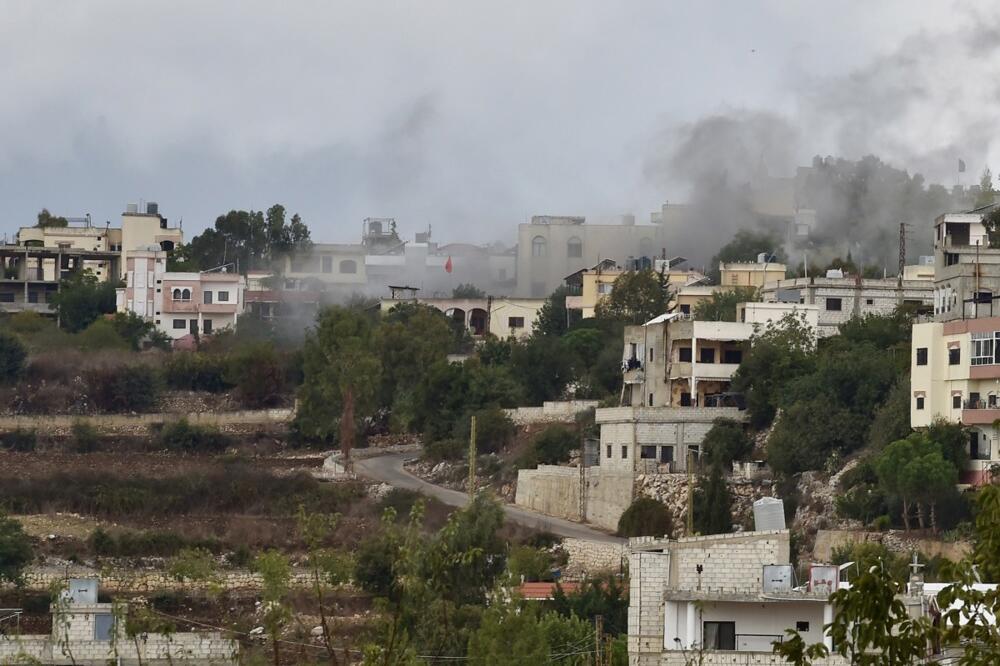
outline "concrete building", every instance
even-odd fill
[[[787,279],[768,283],[762,290],[762,300],[766,302],[798,303],[819,306],[818,331],[821,338],[837,334],[838,326],[854,317],[863,317],[870,314],[883,315],[890,314],[901,305],[930,309],[934,302],[935,283],[925,278],[899,281],[895,278],[872,279],[840,275],[838,271],[831,271],[827,277],[816,277]]]
[[[246,287],[244,291],[244,311],[264,321],[299,318],[309,321],[313,319],[325,296],[323,288],[312,280],[293,277],[283,277],[270,271],[249,271],[246,276]]]
[[[126,635],[127,604],[98,603],[98,580],[71,580],[52,606],[52,629],[50,634],[26,635],[0,634],[0,663],[29,663],[55,665],[72,663],[81,666],[102,666],[106,664],[165,666],[169,664],[216,665],[238,663],[239,647],[237,641],[226,638],[219,632],[175,632],[170,634],[142,633],[134,639]]]
[[[531,299],[495,297],[469,299],[455,298],[383,298],[380,302],[380,312],[385,314],[398,304],[414,302],[436,308],[468,330],[473,337],[480,337],[488,333],[502,339],[510,337],[523,338],[530,336],[539,312],[545,303],[545,299]]]
[[[582,319],[591,318],[596,315],[596,307],[599,301],[612,293],[615,280],[626,271],[611,260],[604,260],[590,268],[580,270],[566,277],[564,281],[569,293],[566,298],[566,309],[579,311]],[[661,268],[672,300],[679,291],[704,282],[707,277],[694,269],[685,270],[673,268],[666,269],[667,261],[658,259],[653,262],[653,270],[659,272]],[[671,261],[684,261],[677,258]]]
[[[584,217],[539,215],[532,217],[530,224],[519,224],[516,263],[516,296],[544,298],[563,283],[565,276],[597,264],[607,258],[628,269],[630,259],[647,258],[652,266],[653,259],[661,254],[665,245],[662,225],[636,225],[634,216],[624,215],[618,224],[587,224]]]
[[[977,319],[962,319],[939,322],[918,323],[913,326],[911,370],[911,427],[924,428],[938,418],[967,426],[969,430],[968,450],[970,459],[965,470],[960,470],[960,483],[976,485],[990,482],[995,476],[993,467],[1000,466],[1000,433],[994,423],[1000,418],[1000,317],[985,317]]]
[[[746,287],[760,288],[769,282],[785,279],[787,267],[781,263],[776,263],[760,260],[756,262],[720,263],[720,285],[727,288]]]
[[[1000,315],[1000,308],[995,304],[1000,296],[1000,249],[989,248],[989,236],[983,221],[984,215],[992,211],[996,206],[989,206],[966,213],[949,213],[941,215],[935,220],[934,261],[934,288],[933,301],[935,318],[941,321],[974,317]]]
[[[154,245],[144,250],[140,249],[131,251],[126,261],[126,275],[125,286],[117,290],[117,308],[119,312],[129,311],[154,324],[158,330],[175,340],[196,333],[204,335],[235,326],[244,308],[244,278],[223,268],[214,271],[194,272],[172,272],[166,270],[167,253]]]

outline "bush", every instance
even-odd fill
[[[117,350],[130,350],[130,343],[118,331],[113,323],[106,319],[102,318],[94,321],[84,330],[76,335],[77,344],[81,350],[88,351]]]
[[[142,412],[147,411],[154,406],[159,394],[159,383],[157,375],[151,367],[144,365],[103,365],[85,371],[84,378],[91,400],[98,409],[108,412]]]
[[[24,568],[33,560],[33,551],[30,537],[24,532],[21,524],[15,520],[11,519],[0,513],[0,580],[19,584]]]
[[[531,582],[551,580],[554,563],[554,559],[551,553],[541,549],[523,545],[512,548],[507,559],[508,570],[514,582]]]
[[[503,410],[498,408],[490,408],[479,410],[474,412],[477,424],[476,429],[476,438],[477,452],[481,454],[496,453],[506,448],[513,440],[517,430],[516,426]],[[457,421],[454,431],[455,438],[461,441],[468,442],[470,437],[470,420],[468,416]]]
[[[662,503],[648,497],[640,497],[635,500],[622,515],[619,520],[617,534],[623,537],[648,536],[672,536],[673,530],[672,517],[668,508]]]
[[[4,331],[0,331],[0,383],[14,383],[22,374],[26,365],[27,352],[21,341],[14,335]]]
[[[219,543],[213,540],[191,540],[173,531],[144,531],[122,530],[111,533],[99,527],[88,537],[88,543],[92,551],[98,556],[113,557],[172,556],[186,548],[201,548],[215,552],[221,549]]]
[[[553,425],[540,432],[533,440],[532,445],[538,464],[555,464],[568,461],[572,450],[581,448],[577,434],[567,427],[557,425]]]
[[[36,449],[37,438],[34,430],[23,430],[19,428],[15,430],[0,434],[0,446],[10,451],[21,452],[32,452]]]
[[[742,424],[732,419],[718,418],[706,434],[703,443],[706,463],[711,464],[717,463],[727,468],[731,466],[733,461],[745,459],[753,450],[753,441],[746,433]]]
[[[170,451],[193,453],[220,452],[225,450],[231,443],[230,438],[216,429],[203,426],[192,425],[185,418],[180,420],[165,424],[159,434],[159,444]]]
[[[400,488],[393,488],[385,495],[379,503],[380,510],[383,511],[388,508],[392,508],[395,512],[398,519],[406,520],[415,504],[424,497],[422,494],[416,491]]]
[[[260,408],[280,404],[286,389],[286,368],[281,357],[270,342],[263,342],[245,346],[230,355],[226,375],[228,381],[236,386],[236,396],[243,405],[250,408]]]
[[[427,443],[424,447],[424,458],[431,462],[453,461],[462,459],[468,455],[468,444],[456,439],[443,439]]]
[[[98,449],[100,439],[100,435],[95,427],[84,421],[75,421],[71,429],[75,449],[77,453],[91,453]]]
[[[215,392],[223,392],[232,386],[225,378],[226,368],[226,356],[196,352],[179,352],[173,354],[168,358],[163,367],[163,374],[166,385],[171,389],[180,390]]]

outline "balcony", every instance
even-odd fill
[[[1000,419],[1000,406],[995,402],[989,402],[981,400],[973,401],[968,400],[963,403],[962,416],[962,423],[965,425],[992,425],[996,420]]]
[[[739,364],[729,363],[697,363],[693,365],[692,373],[699,379],[713,379],[730,380],[739,367]]]

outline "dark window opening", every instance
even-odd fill
[[[508,327],[513,329],[514,328],[524,328],[524,317],[508,317]]]
[[[692,405],[691,394],[688,392],[682,392],[680,395],[680,406],[688,407]]]
[[[0,302],[11,303],[15,302],[15,297],[14,293],[10,292],[2,292],[0,295]]]
[[[960,348],[949,348],[949,365],[959,365],[961,361],[961,357]]]
[[[178,330],[186,328],[186,321],[183,319],[174,319],[172,323],[172,328]]]
[[[690,314],[691,312],[691,306],[688,304],[684,304],[680,305],[680,310],[682,314]]]
[[[678,351],[678,356],[679,362],[691,362],[692,358],[692,349],[689,347],[681,347]]]
[[[842,300],[839,298],[826,298],[825,303],[827,311],[842,311]]]
[[[653,406],[654,400],[654,394],[649,392],[648,397],[648,406]]]
[[[715,348],[702,348],[699,352],[699,362],[704,363],[715,363]]]
[[[916,399],[916,409],[919,410],[923,410],[924,408],[924,397],[919,395]]]
[[[207,319],[203,321],[203,331],[206,335],[212,333],[213,328],[213,324],[212,320]]]
[[[621,448],[621,455],[622,459],[627,459],[628,457],[628,446],[626,445],[622,445]]]
[[[796,621],[796,631],[801,632],[808,632],[810,629],[810,623],[807,621]]]
[[[204,299],[204,304],[212,304],[213,302],[213,293],[209,291],[205,291],[203,295]]]
[[[961,408],[961,395],[954,395],[953,398],[953,408],[957,409]]]
[[[731,364],[740,364],[742,361],[742,350],[724,350],[724,363]]]
[[[217,294],[217,301],[221,303],[229,301],[229,291],[219,291]]]
[[[874,299],[868,298],[870,299],[866,299],[866,305],[873,305],[874,303]]]
[[[736,650],[736,645],[735,622],[711,622],[707,621],[703,623],[703,647],[708,650]]]
[[[656,460],[656,445],[642,445],[640,451],[640,459],[649,459]]]
[[[671,446],[661,446],[660,449],[660,463],[672,463],[674,459],[674,454],[673,456],[674,448]]]
[[[916,364],[919,366],[923,366],[928,364],[928,348],[924,347],[925,348],[917,348],[916,353]]]
[[[610,444],[606,446],[606,457],[610,459],[612,456],[612,444],[611,446]]]

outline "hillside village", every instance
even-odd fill
[[[591,224],[583,217],[534,216],[509,247],[435,242],[430,229],[404,241],[395,219],[367,218],[357,244],[314,241],[306,222],[277,205],[264,212],[232,211],[190,239],[152,203],[128,205],[117,228],[43,212],[0,250],[0,371],[5,399],[0,417],[0,607],[0,663],[432,663],[463,658],[483,664],[511,643],[515,658],[540,663],[556,654],[575,664],[851,664],[847,649],[884,651],[893,636],[909,639],[911,664],[996,652],[981,640],[995,630],[1000,545],[1000,370],[1000,209],[996,203],[943,212],[900,234],[899,265],[877,269],[854,264],[849,247],[823,238],[816,211],[772,199],[759,227],[723,239],[708,266],[692,266],[668,240],[688,221],[677,203],[651,216],[650,223]],[[868,620],[863,601],[893,602],[889,633],[850,640],[837,627]],[[906,235],[931,237],[933,254],[910,256]],[[983,186],[953,193],[958,204],[993,196]],[[957,621],[963,603],[982,614]]]

